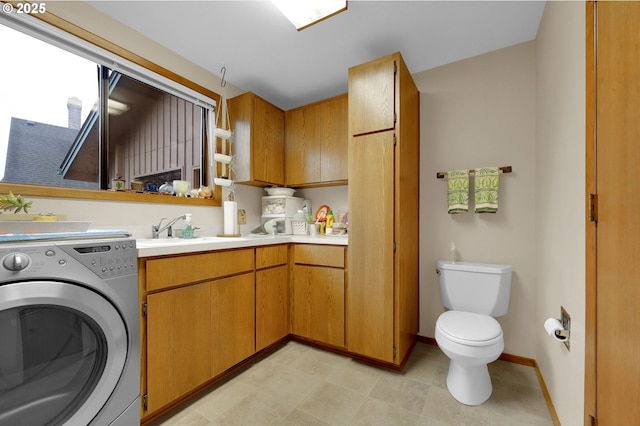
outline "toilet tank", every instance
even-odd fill
[[[436,263],[439,276],[439,283],[441,298],[444,307],[450,310],[456,310],[479,313],[496,317],[505,315],[508,311],[511,284],[512,266],[508,265],[462,262],[453,262],[440,260]]]

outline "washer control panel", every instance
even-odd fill
[[[74,258],[102,278],[107,278],[137,273],[137,254],[135,240],[129,240],[102,242],[90,244],[63,246],[64,250]]]
[[[110,239],[108,240],[97,240],[62,242],[50,242],[38,245],[32,244],[25,244],[10,246],[0,246],[0,275],[14,274],[38,275],[39,273],[56,272],[64,275],[62,271],[73,264],[81,264],[101,278],[105,279],[137,274],[137,253],[135,239]]]

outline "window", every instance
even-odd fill
[[[109,189],[153,195],[163,183],[186,179],[194,190],[207,183],[205,161],[206,147],[205,124],[213,113],[214,99],[169,79],[29,17],[19,19],[13,15],[0,15],[0,37],[3,41],[3,57],[11,59],[0,62],[0,79],[11,84],[0,84],[0,181],[10,186],[23,184],[51,188],[69,188],[96,191]],[[116,187],[111,180],[125,180],[125,187]],[[96,198],[89,194],[86,198]]]

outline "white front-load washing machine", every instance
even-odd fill
[[[127,237],[93,239],[17,242],[0,243],[0,426],[73,425],[107,425],[130,426],[140,424],[139,392],[140,360],[137,261],[135,240]]]

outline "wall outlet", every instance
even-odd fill
[[[242,209],[238,209],[238,224],[241,225],[246,224],[246,210]]]
[[[569,315],[563,306],[561,306],[561,312],[560,321],[564,329],[570,332],[571,328],[571,320]],[[563,342],[567,349],[568,350],[570,351],[570,339],[571,338],[567,339]]]

